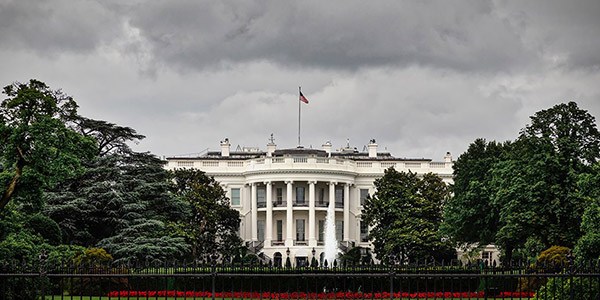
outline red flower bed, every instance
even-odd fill
[[[391,298],[389,292],[370,293],[352,292],[307,293],[303,292],[281,293],[261,292],[216,292],[215,298],[257,299],[357,299],[387,299]],[[212,293],[208,291],[183,291],[166,290],[162,291],[113,291],[108,294],[109,297],[151,297],[206,298],[212,298]],[[412,293],[404,292],[398,292],[393,294],[393,298],[406,298],[423,299],[436,298],[440,299],[447,298],[484,298],[484,292],[416,292]],[[529,298],[535,295],[531,292],[502,292],[495,298]]]

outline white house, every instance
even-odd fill
[[[372,247],[367,239],[368,228],[360,221],[363,200],[374,191],[374,180],[384,175],[384,170],[393,167],[398,171],[410,171],[420,174],[435,173],[448,183],[452,182],[452,156],[448,152],[440,162],[422,158],[396,158],[389,153],[380,151],[374,139],[361,151],[347,146],[336,151],[332,150],[332,144],[328,142],[319,149],[296,148],[278,149],[272,139],[264,151],[254,148],[238,148],[232,151],[230,141],[226,138],[221,144],[221,151],[210,151],[196,157],[168,157],[167,169],[186,168],[196,168],[215,178],[222,186],[231,200],[231,206],[240,212],[241,223],[240,236],[258,254],[277,263],[284,261],[288,254],[293,263],[299,266],[310,261],[314,255],[320,257],[323,250],[323,236],[326,213],[329,204],[335,207],[336,236],[342,250],[355,246]]]

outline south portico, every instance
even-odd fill
[[[290,259],[302,258],[313,259],[306,253],[312,253],[313,248],[319,255],[323,250],[323,234],[328,207],[332,206],[335,212],[334,218],[337,229],[337,236],[342,245],[353,245],[357,239],[354,231],[349,228],[358,215],[358,205],[352,205],[353,194],[358,194],[354,181],[354,174],[306,174],[302,176],[296,173],[292,176],[269,174],[270,180],[248,176],[248,181],[244,187],[250,199],[250,215],[244,219],[250,222],[247,226],[247,231],[251,244],[258,247],[260,251],[273,260],[281,254],[285,261],[289,249]],[[354,208],[351,214],[351,207]]]

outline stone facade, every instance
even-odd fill
[[[335,206],[336,234],[342,250],[357,246],[371,248],[366,236],[369,229],[360,223],[362,203],[367,195],[374,192],[373,181],[384,175],[384,170],[393,167],[398,171],[410,171],[420,174],[431,172],[437,174],[447,183],[452,183],[452,158],[448,152],[441,161],[435,162],[430,159],[397,158],[386,152],[380,152],[374,139],[361,152],[348,146],[332,152],[332,145],[327,141],[320,150],[302,148],[278,149],[272,141],[264,152],[256,148],[238,148],[232,151],[229,140],[225,139],[221,144],[221,151],[207,152],[196,157],[168,157],[167,169],[196,168],[215,178],[222,186],[231,200],[231,206],[240,212],[241,224],[240,235],[252,251],[276,262],[285,261],[287,254],[295,265],[309,262],[315,254],[318,259],[323,251],[323,235],[326,212],[329,205]]]

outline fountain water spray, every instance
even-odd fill
[[[335,218],[335,207],[334,203],[329,203],[325,222],[324,243],[324,259],[327,260],[328,267],[332,267],[335,259],[337,258],[338,250],[338,243],[336,235]]]

